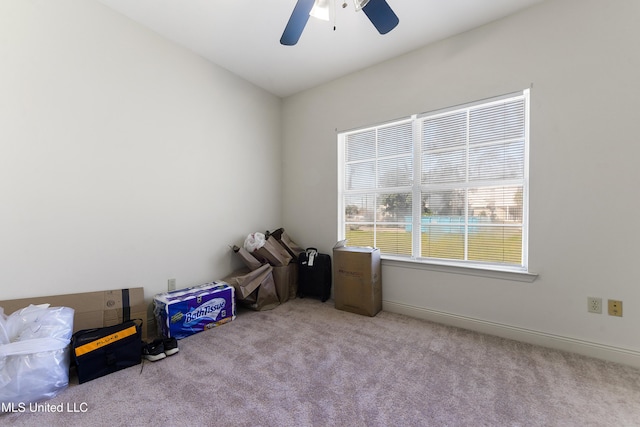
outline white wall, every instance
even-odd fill
[[[0,3],[0,265],[2,276],[0,300],[5,299],[142,286],[149,301],[158,292],[166,291],[168,278],[175,278],[179,288],[222,278],[239,265],[228,245],[241,244],[248,232],[281,226],[281,173],[271,166],[280,160],[281,100],[147,30],[96,2],[83,0],[5,0]]]
[[[531,95],[530,242],[530,270],[540,275],[533,283],[399,267],[383,262],[383,297],[385,309],[397,311],[628,363],[640,364],[638,260],[640,232],[634,221],[640,209],[638,197],[640,145],[637,140],[640,55],[640,3],[636,0],[550,0],[513,16],[285,99],[284,104],[284,222],[288,231],[304,245],[313,245],[328,253],[337,238],[337,146],[335,130],[349,129],[532,87]],[[624,318],[587,313],[587,295],[623,300]]]

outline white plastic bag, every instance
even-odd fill
[[[6,317],[4,313],[4,309],[0,306],[0,345],[7,344],[10,342],[9,339],[8,332],[6,328]]]
[[[70,339],[72,334],[74,309],[66,307],[50,307],[46,304],[38,306],[30,306],[16,312],[7,317],[0,313],[0,330],[4,330],[10,342],[0,344],[0,402],[7,404],[31,403],[51,398],[68,386],[70,358]]]
[[[259,232],[255,232],[248,235],[244,243],[244,248],[251,253],[260,248],[264,246],[266,240],[265,235]]]
[[[50,307],[48,303],[47,304],[31,305],[15,312],[7,317],[6,326],[9,342],[22,341],[38,338],[46,338],[51,337],[55,338],[70,339],[73,325],[73,309],[66,307]]]

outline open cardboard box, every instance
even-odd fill
[[[115,325],[123,322],[125,318],[143,320],[142,335],[143,340],[147,338],[147,305],[144,300],[144,288],[136,288],[122,289],[39,297],[0,301],[0,305],[4,310],[5,315],[9,315],[14,312],[30,305],[48,304],[52,307],[62,306],[74,309],[74,317],[73,332],[84,329],[96,328]]]

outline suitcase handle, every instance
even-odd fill
[[[310,247],[305,250],[305,254],[307,255],[307,265],[311,268],[314,264],[315,257],[319,254],[316,248]]]

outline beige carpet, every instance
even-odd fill
[[[625,366],[484,335],[384,312],[372,318],[334,310],[332,300],[324,303],[311,299],[296,299],[267,312],[239,311],[237,320],[181,340],[179,353],[161,361],[131,368],[81,385],[72,377],[71,385],[48,403],[52,408],[62,404],[64,412],[11,413],[0,415],[0,425],[37,426],[139,426],[166,425],[215,426],[640,426],[640,370]],[[66,412],[75,408],[86,412]]]

